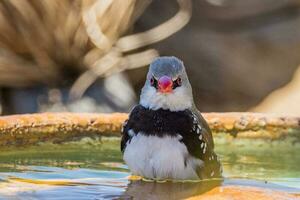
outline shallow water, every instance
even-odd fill
[[[64,144],[43,144],[36,146],[24,148],[2,148],[0,154],[0,199],[75,199],[119,199],[182,199],[204,193],[219,185],[226,186],[252,186],[273,191],[284,191],[292,194],[300,192],[300,143],[251,140],[229,140],[224,137],[216,137],[216,151],[220,155],[224,170],[224,180],[214,180],[197,182],[157,183],[146,180],[129,180],[130,173],[122,160],[119,148],[119,139],[114,138],[98,140],[84,139],[79,142],[71,142]]]

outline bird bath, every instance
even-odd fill
[[[206,199],[230,198],[241,199],[300,199],[300,145],[299,118],[275,116],[246,113],[230,113],[222,114],[212,113],[204,115],[214,132],[214,136],[216,152],[220,155],[224,170],[224,180],[206,180],[198,182],[155,182],[137,177],[131,177],[129,171],[123,162],[119,148],[121,123],[127,118],[127,114],[74,114],[64,113],[60,114],[41,114],[0,117],[0,199],[75,199],[120,199],[181,199],[185,198]]]

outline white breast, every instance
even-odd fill
[[[142,134],[138,134],[133,136],[131,140],[127,145],[124,154],[124,159],[129,168],[134,175],[138,175],[149,178],[156,179],[198,179],[196,168],[204,164],[202,160],[190,156],[185,145],[179,141],[179,137],[163,136],[165,137],[150,136],[146,136]]]

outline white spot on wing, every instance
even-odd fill
[[[178,140],[182,140],[184,138],[179,134],[177,134],[177,136]]]
[[[202,134],[200,134],[199,139],[201,142],[203,138]]]
[[[131,137],[135,136],[135,132],[131,129],[128,131],[128,135]]]
[[[195,131],[196,130],[196,126],[193,126],[192,130]]]
[[[198,123],[197,118],[196,119],[195,115],[193,115],[193,123],[196,124]]]
[[[201,132],[202,128],[198,123],[198,128],[199,128]]]

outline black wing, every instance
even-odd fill
[[[205,178],[220,177],[222,171],[220,162],[217,156],[214,151],[214,144],[213,140],[212,133],[207,123],[200,113],[197,109],[192,109],[193,124],[188,133],[182,135],[182,141],[186,146],[188,150],[189,154],[204,161],[204,166],[198,169],[197,170],[200,178]]]
[[[122,133],[121,142],[121,151],[123,154],[126,147],[127,142],[130,140],[130,136],[128,134],[126,130],[125,132],[126,128],[126,127],[128,120],[127,120],[123,123],[122,128],[121,135]]]
[[[131,122],[135,120],[132,120],[133,116],[138,117],[140,117],[135,115],[138,115],[139,107],[140,106],[135,106],[131,111],[129,115],[129,118],[123,123],[122,128],[121,135],[122,133],[121,144],[121,150],[123,154],[126,148],[127,143],[130,142],[130,141],[133,136],[134,132],[130,132],[131,129],[133,128],[134,124],[135,123]]]

